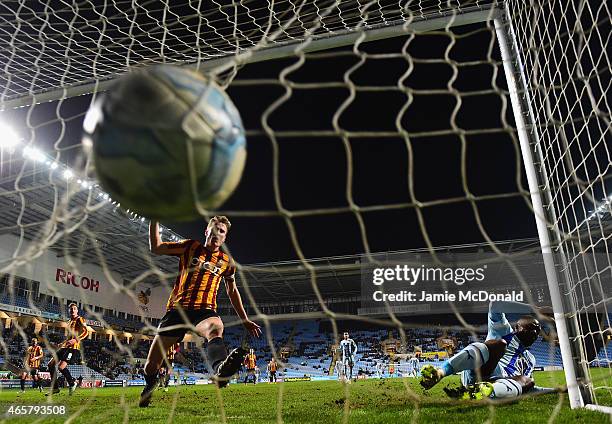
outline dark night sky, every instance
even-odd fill
[[[340,137],[324,138],[279,138],[281,195],[284,208],[296,210],[346,206],[346,154]],[[407,148],[402,138],[360,138],[350,140],[354,169],[353,201],[362,206],[409,202]],[[455,135],[410,139],[414,155],[414,187],[417,200],[429,201],[465,195],[461,180],[461,142]],[[474,195],[517,192],[517,150],[508,134],[498,133],[467,136],[467,185]],[[296,258],[286,225],[282,218],[243,218],[230,216],[234,226],[229,236],[229,247],[239,262],[246,263],[292,259]],[[364,248],[355,216],[351,213],[293,218],[301,247],[306,257],[362,253]],[[271,116],[270,124],[275,130],[332,129],[332,116],[349,94],[347,88],[328,88],[317,90],[296,90],[288,102]],[[248,160],[241,184],[222,209],[231,211],[276,210],[272,185],[272,146],[267,136],[248,137]],[[426,246],[413,208],[363,213],[371,251],[396,250]],[[461,68],[453,87],[462,92],[492,88],[493,68],[486,56],[492,33],[481,24],[455,29],[457,34],[474,33],[457,39],[449,57],[459,62],[483,61],[478,65]],[[482,242],[484,238],[478,229],[471,205],[466,200],[456,203],[423,208],[427,231],[434,245]],[[407,97],[399,92],[361,92],[340,118],[341,127],[351,130],[395,130],[394,122]],[[477,202],[480,217],[490,237],[495,240],[536,236],[535,223],[523,197]],[[451,94],[439,95],[416,95],[401,124],[409,131],[430,131],[450,128],[450,117],[456,101]],[[285,91],[281,86],[262,85],[257,87],[231,86],[228,92],[240,111],[247,130],[260,130],[262,112]],[[501,128],[501,98],[494,93],[461,98],[462,106],[456,118],[457,125],[464,129]],[[333,59],[312,59],[289,77],[293,82],[342,81],[344,72],[357,62],[356,56],[343,56]],[[369,60],[350,77],[358,85],[395,85],[407,68],[407,61],[401,59]],[[446,89],[453,70],[448,64],[417,63],[413,72],[403,84],[415,89]],[[49,152],[62,129],[56,118],[56,102],[36,106],[31,113],[31,127],[50,120],[34,132],[35,144]],[[441,58],[451,39],[448,35],[417,36],[407,50],[415,58]],[[240,70],[237,78],[278,78],[279,71],[294,62],[295,58],[249,65]],[[82,117],[66,121],[66,134],[58,145],[62,149],[61,160],[70,162],[78,147]],[[89,104],[90,95],[63,101],[59,113],[66,120],[84,112]],[[363,45],[361,51],[399,53],[406,39],[402,37]],[[189,223],[165,223],[185,237],[201,236],[204,222]],[[19,128],[29,138],[22,125],[28,108],[2,113],[1,118]],[[503,70],[499,64],[497,83],[505,88]],[[499,60],[499,54],[495,45],[493,58]],[[505,117],[514,125],[509,109]]]

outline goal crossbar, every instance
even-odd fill
[[[352,45],[360,39],[364,42],[381,40],[401,36],[412,33],[421,33],[492,20],[499,15],[499,10],[492,6],[486,8],[473,6],[462,9],[422,16],[415,16],[408,20],[398,20],[384,24],[364,26],[356,29],[325,34],[312,35],[305,44],[303,40],[286,41],[249,49],[235,55],[208,59],[198,63],[184,63],[185,66],[197,67],[200,71],[207,72],[212,71],[221,72],[234,66],[294,56],[298,50],[304,53],[309,53]],[[86,81],[76,84],[67,85],[22,96],[4,99],[0,104],[0,111],[94,93],[106,91],[121,73],[117,73],[110,78]]]

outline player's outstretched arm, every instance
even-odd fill
[[[525,303],[509,301],[491,301],[489,305],[488,322],[489,320],[489,336],[486,338],[491,338],[491,331],[495,332],[502,336],[506,333],[511,332],[512,330],[510,325],[506,318],[506,314],[531,315],[536,314],[539,319],[550,321],[552,320],[543,314],[552,312],[551,307],[539,307]]]
[[[488,322],[488,330],[487,339],[494,339],[502,337],[512,332],[512,327],[506,317],[506,313],[513,314],[519,314],[523,315],[528,314],[533,314],[538,308],[528,304],[518,302],[506,301],[491,301],[489,305]]]
[[[226,287],[226,291],[233,307],[237,314],[241,319],[245,327],[252,336],[259,337],[261,334],[261,327],[249,319],[243,305],[240,294],[237,288],[234,275],[233,274],[224,277]]]
[[[540,308],[525,303],[509,301],[491,301],[489,305],[489,313],[496,314],[506,313],[515,314],[530,314],[535,313]]]
[[[554,321],[553,319],[547,316],[553,313],[552,307],[548,306],[540,306],[540,307],[525,303],[509,301],[491,301],[489,307],[489,315],[494,314],[501,314],[505,313],[525,315],[530,315],[534,314],[537,315],[538,319],[542,319],[548,321]]]
[[[159,231],[159,223],[152,220],[149,225],[149,235],[150,249],[152,253],[162,255],[181,255],[185,252],[187,241],[176,242],[174,243],[162,242],[161,237]]]

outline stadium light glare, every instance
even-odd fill
[[[33,160],[37,162],[44,163],[46,159],[44,154],[38,149],[34,147],[27,146],[23,148],[23,157]]]
[[[589,221],[598,217],[603,219],[608,208],[612,207],[612,195],[603,198],[602,203],[593,210],[588,211],[589,214],[585,221]]]
[[[16,132],[12,128],[5,124],[0,123],[0,148],[12,148],[19,144],[20,140]]]
[[[58,166],[59,165],[55,162],[51,162],[51,164],[49,165],[52,170],[56,169]]]
[[[71,180],[73,177],[74,176],[72,171],[69,169],[65,169],[63,173],[63,177],[67,180]]]

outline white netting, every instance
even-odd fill
[[[80,127],[92,94],[132,67],[161,63],[194,66],[217,77],[238,106],[247,127],[250,160],[235,198],[222,210],[234,223],[229,245],[238,262],[266,262],[255,266],[239,266],[241,287],[249,315],[265,325],[265,341],[250,343],[266,356],[319,355],[325,368],[333,368],[335,354],[329,350],[341,338],[342,326],[352,326],[360,337],[386,339],[391,350],[368,344],[368,349],[386,357],[422,348],[456,349],[481,336],[486,309],[480,309],[478,321],[449,305],[447,312],[458,324],[414,319],[415,312],[386,309],[376,317],[359,313],[361,264],[381,258],[371,253],[420,247],[409,254],[483,252],[513,263],[506,273],[515,276],[533,304],[545,303],[541,280],[524,255],[540,251],[533,239],[501,244],[500,240],[535,236],[529,191],[523,181],[521,156],[492,18],[499,16],[493,1],[301,1],[295,0],[222,2],[113,0],[104,2],[3,1],[0,5],[1,120],[14,126],[22,142],[2,150],[0,175],[1,305],[5,327],[0,343],[7,367],[16,365],[30,336],[42,332],[47,360],[65,334],[58,321],[66,316],[66,304],[76,300],[94,331],[83,350],[86,380],[138,379],[150,338],[161,315],[177,268],[174,259],[149,254],[147,220],[121,208],[96,185],[88,158],[81,154]],[[549,223],[556,229],[564,295],[568,301],[572,343],[582,346],[578,362],[587,368],[584,382],[595,392],[594,402],[607,403],[610,398],[610,298],[611,174],[608,40],[611,14],[605,2],[509,2],[508,7],[530,97],[531,133]],[[209,377],[201,340],[193,336],[182,343],[186,373],[203,379]],[[317,318],[329,323],[326,335],[300,339],[321,349],[297,349],[293,341]],[[553,334],[548,343],[539,344],[540,356],[552,368],[561,366]],[[244,338],[234,317],[226,321],[227,345],[238,345]],[[383,325],[396,331],[394,336],[359,328],[362,323]],[[175,240],[188,228],[172,226],[161,233],[164,240]],[[319,236],[337,231],[345,244],[321,243]],[[406,364],[383,364],[401,376],[413,372]],[[412,385],[405,384],[412,407],[420,407]],[[233,314],[227,299],[219,299],[222,316]],[[295,373],[321,371],[308,362]],[[457,248],[437,249],[447,244],[468,244]],[[597,365],[604,369],[595,375],[589,370]],[[221,402],[220,418],[227,418]]]
[[[242,54],[250,55],[252,51],[276,46],[297,45],[307,37],[327,38],[333,35],[353,32],[359,28],[385,28],[408,21],[452,15],[453,11],[461,11],[461,6],[483,8],[492,1],[450,1],[426,0],[402,2],[392,1],[372,1],[368,2],[323,0],[314,2],[286,1],[271,2],[252,0],[225,4],[218,2],[208,5],[191,1],[155,2],[110,1],[97,6],[88,1],[74,3],[6,1],[1,4],[3,20],[0,32],[0,39],[6,47],[1,52],[4,72],[2,76],[2,101],[4,105],[15,99],[37,95],[37,99],[59,98],[58,89],[71,88],[76,93],[93,91],[91,85],[113,78],[130,68],[154,63],[201,64],[210,65],[212,59]]]
[[[604,2],[554,2],[544,5],[528,5],[521,2],[509,2],[510,9],[531,103],[529,108],[532,115],[533,133],[537,134],[538,170],[540,174],[547,218],[557,233],[555,238],[559,244],[556,250],[568,318],[575,323],[570,335],[577,352],[581,351],[580,360],[590,389],[595,389],[593,401],[597,402],[597,394],[604,390],[610,391],[610,361],[612,357],[609,350],[599,351],[610,337],[612,319],[610,314],[612,262],[610,247],[612,232],[611,206],[612,202],[610,124],[611,111],[609,94],[611,65],[608,45],[610,33],[610,7]],[[592,378],[591,369],[596,367],[607,367],[607,375],[601,378]]]

